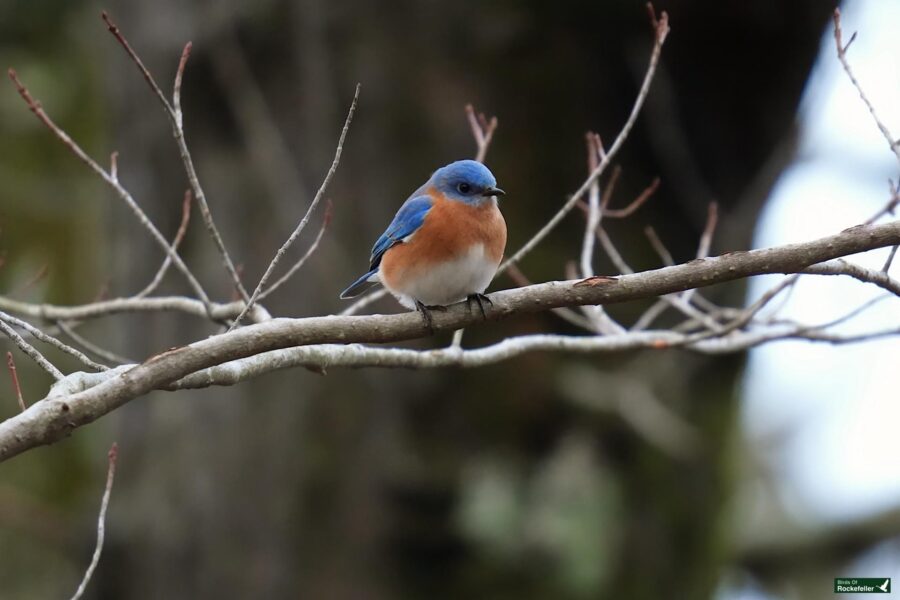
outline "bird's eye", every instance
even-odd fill
[[[462,194],[468,194],[471,190],[471,186],[467,183],[462,182],[464,183],[459,183],[457,187],[458,191]]]

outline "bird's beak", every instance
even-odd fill
[[[496,187],[490,187],[485,189],[481,194],[486,197],[495,196],[504,196],[505,192],[501,189]]]

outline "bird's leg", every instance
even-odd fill
[[[483,304],[485,302],[492,306],[493,306],[493,303],[488,296],[480,293],[475,293],[467,296],[466,300],[467,306],[471,312],[471,304],[474,300],[476,302],[484,319],[486,320],[486,315]]]
[[[438,311],[446,311],[448,307],[437,305],[426,305],[417,300],[414,299],[416,310],[422,313],[425,324],[431,333],[434,333],[431,311],[437,310]]]

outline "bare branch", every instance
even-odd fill
[[[47,334],[23,320],[17,318],[4,312],[0,311],[0,320],[9,324],[27,331],[33,337],[77,359],[89,368],[99,371],[108,370],[106,366],[95,362],[82,353],[78,350]]]
[[[599,181],[595,179],[588,188],[587,217],[583,236],[581,256],[581,276],[585,278],[592,277],[594,273],[592,264],[594,252],[595,230],[600,226],[602,215],[600,203],[600,196]],[[586,140],[588,159],[588,174],[592,173],[597,167],[599,159],[601,143],[598,135],[589,131],[586,135]],[[604,202],[608,202],[608,195],[604,198]]]
[[[846,51],[855,38],[857,33],[852,34],[851,40],[845,46],[842,42],[841,13],[839,8],[835,8],[833,17],[834,23],[834,36],[837,54],[845,72],[868,109],[877,126],[900,164],[900,141],[893,137],[886,125],[880,119],[874,107],[863,90],[862,87],[856,78],[846,57]]]
[[[313,212],[322,198],[339,165],[344,143],[357,105],[361,85],[357,84],[352,102],[339,138],[333,161],[320,187],[302,219],[293,232],[278,250],[257,285],[245,308],[229,327],[229,331],[234,329],[253,306],[278,263],[306,226]]]
[[[20,350],[33,360],[56,380],[60,380],[64,378],[64,374],[54,366],[36,349],[25,340],[9,325],[4,321],[0,319],[0,330],[16,344]]]
[[[712,239],[718,220],[718,206],[716,202],[711,202],[708,206],[708,212],[706,224],[700,239],[696,259],[702,259],[709,255]],[[682,298],[689,303],[694,294],[695,290],[687,290],[682,294]]]
[[[81,598],[99,562],[105,535],[105,519],[112,487],[113,485],[116,467],[118,450],[117,444],[113,443],[108,453],[108,466],[107,477],[98,518],[97,535],[97,543],[90,563],[78,588],[72,598],[72,600],[77,600]]]
[[[898,249],[898,246],[894,245],[891,249],[888,257],[881,270],[883,273],[887,274],[891,266]]]
[[[655,41],[646,73],[644,79],[629,116],[612,145],[597,167],[589,176],[577,191],[570,197],[559,211],[524,245],[502,264],[498,272],[503,272],[512,264],[517,263],[540,243],[562,220],[571,210],[589,189],[592,183],[602,175],[627,138],[639,114],[647,95],[656,70],[661,50],[669,31],[667,12],[663,12],[655,25]]]
[[[260,293],[257,300],[262,300],[275,291],[290,279],[307,261],[316,251],[332,219],[332,204],[330,200],[326,200],[325,214],[319,230],[315,238],[305,253],[287,272],[274,283]]]
[[[56,324],[58,328],[75,342],[93,354],[105,360],[115,364],[129,364],[134,363],[134,361],[116,354],[93,343],[82,336],[71,326],[66,322],[62,320],[57,320]]]
[[[708,206],[708,212],[707,221],[701,236],[696,258],[701,259],[709,255],[712,239],[718,220],[718,206],[716,202],[711,202]]]
[[[202,340],[156,355],[142,364],[119,371],[92,389],[71,394],[65,386],[53,389],[47,399],[0,424],[0,462],[37,445],[50,443],[150,390],[164,388],[190,374],[212,366],[282,348],[333,343],[381,343],[407,340],[485,323],[481,314],[461,302],[433,314],[431,329],[413,312],[392,315],[311,317],[302,319],[275,319]],[[491,294],[493,308],[487,315],[488,322],[565,306],[615,303],[659,296],[761,274],[802,272],[814,264],[878,248],[900,244],[900,221],[879,225],[859,226],[813,241],[745,252],[734,252],[670,267],[613,278],[599,278],[545,283]],[[851,337],[818,331],[803,325],[777,325],[769,328],[712,339],[691,338],[676,332],[662,332],[667,338],[656,338],[652,347],[664,347],[696,341],[690,346],[711,353],[728,352],[788,336],[834,343],[844,343],[899,333],[896,328]],[[568,348],[590,346],[595,338],[570,338],[555,343]],[[633,334],[609,337],[616,342]]]
[[[498,125],[498,121],[496,117],[491,117],[489,121],[484,113],[476,113],[472,104],[467,104],[465,108],[473,136],[475,138],[477,149],[475,160],[483,164],[495,131]]]
[[[186,190],[184,196],[182,206],[182,218],[174,238],[171,245],[172,253],[177,253],[178,248],[186,233],[190,218],[191,206],[192,199],[190,190]],[[135,297],[139,298],[146,297],[156,290],[164,277],[171,263],[171,257],[167,255],[152,281],[142,290]]]
[[[512,337],[482,348],[464,350],[455,346],[423,351],[409,349],[376,347],[359,344],[318,344],[273,350],[199,370],[163,387],[169,391],[234,385],[277,370],[300,367],[322,370],[332,367],[349,368],[369,367],[423,369],[453,367],[474,368],[487,366],[515,358],[530,352],[566,352],[592,354],[619,352],[644,348],[657,350],[680,347],[704,354],[723,354],[743,351],[767,341],[783,339],[797,339],[833,343],[850,343],[900,333],[898,328],[852,335],[827,334],[819,331],[823,326],[806,326],[798,324],[776,324],[755,331],[734,333],[724,338],[707,339],[671,331],[652,331],[616,336],[573,336],[554,334],[537,334]],[[64,396],[88,391],[132,369],[134,365],[126,365],[105,373],[74,373],[60,383],[58,391],[47,397],[58,403]]]
[[[204,192],[200,184],[184,135],[182,115],[180,109],[180,90],[184,69],[191,50],[191,43],[186,44],[180,60],[174,88],[175,100],[178,105],[176,110],[168,101],[152,75],[107,13],[103,11],[101,15],[109,30],[138,68],[150,87],[161,103],[173,129],[173,136],[176,141],[186,173],[206,227],[216,246],[225,267],[242,299],[248,301],[249,297],[212,217]]]
[[[582,245],[581,260],[581,277],[586,279],[594,276],[593,264],[595,232],[599,230],[603,213],[602,211],[608,203],[616,178],[611,178],[607,191],[603,198],[601,207],[599,180],[595,178],[588,189],[588,209]],[[592,331],[608,335],[622,333],[625,329],[616,322],[599,306],[588,305],[581,308],[592,324]],[[586,135],[588,174],[592,173],[597,167],[599,162],[605,154],[600,136],[589,131]]]
[[[99,318],[121,313],[144,312],[180,312],[203,318],[208,318],[216,322],[234,318],[244,307],[242,300],[225,304],[213,303],[207,308],[202,302],[181,296],[138,298],[131,297],[106,300],[78,306],[64,306],[48,304],[35,304],[23,302],[0,296],[0,309],[11,313],[30,318],[54,321],[76,321]],[[261,306],[256,305],[249,316],[254,323],[271,319],[271,315]]]
[[[668,302],[660,298],[644,312],[632,326],[629,330],[631,332],[636,332],[648,329],[653,322],[672,305]]]
[[[181,88],[184,71],[192,48],[192,42],[187,42],[183,49],[182,53],[176,73],[173,88],[173,110],[177,124],[181,128],[183,120],[180,99],[181,101]]]
[[[660,180],[657,176],[647,188],[646,188],[630,203],[625,207],[621,209],[616,209],[604,208],[603,215],[608,218],[625,218],[632,215],[635,212],[656,192],[660,184]]]
[[[892,278],[883,270],[877,271],[860,266],[839,258],[828,262],[812,265],[804,270],[803,273],[822,275],[846,275],[863,282],[872,283],[900,297],[900,281]]]
[[[665,266],[671,266],[675,264],[673,257],[652,226],[648,226],[644,228],[644,232],[654,250],[657,252]]]

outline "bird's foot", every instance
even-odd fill
[[[493,303],[488,296],[480,293],[475,293],[467,296],[466,300],[467,306],[471,312],[471,304],[473,301],[477,303],[483,318],[486,320],[486,315],[484,307],[484,303],[486,303],[493,307]]]
[[[447,310],[447,306],[433,305],[426,305],[415,299],[415,304],[416,310],[422,313],[423,319],[426,326],[431,333],[434,333],[433,322],[431,311],[438,311],[442,312]]]

